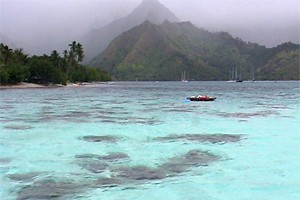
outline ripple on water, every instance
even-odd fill
[[[82,138],[78,138],[83,140],[84,140],[84,141],[97,143],[101,142],[108,143],[115,143],[121,138],[118,136],[113,136],[109,135],[99,136],[92,135],[88,136],[83,136]]]
[[[11,162],[13,160],[10,158],[0,158],[0,164],[6,164]],[[0,144],[1,146],[1,142]]]
[[[113,153],[108,153],[108,154],[104,156],[100,156],[99,160],[100,159],[105,160],[111,162],[117,162],[126,161],[130,159],[130,158],[127,154],[123,153],[115,152],[111,152]]]
[[[111,165],[119,163],[123,163],[129,161],[130,158],[129,157],[127,154],[123,153],[113,152],[115,153],[109,153],[103,156],[102,155],[90,154],[86,154],[76,155],[75,157],[77,160],[78,165],[90,172],[97,174],[105,172]]]
[[[145,118],[130,116],[125,116],[127,115],[115,117],[111,116],[107,116],[103,115],[102,116],[98,116],[94,118],[96,119],[100,119],[102,121],[100,122],[107,123],[124,124],[134,124],[149,125],[153,125],[162,124],[163,122],[163,121],[153,118],[154,117],[149,118]]]
[[[117,186],[125,184],[123,180],[122,182],[122,179],[116,178],[112,178],[100,177],[102,178],[98,178],[96,182],[94,183],[94,187],[102,188],[105,187],[117,187]]]
[[[22,182],[33,182],[35,179],[36,178],[43,173],[39,172],[29,172],[29,173],[13,174],[9,174],[7,177],[12,180]]]
[[[220,159],[220,157],[206,151],[194,150],[192,150],[188,152],[188,153],[181,156],[171,158],[165,163],[164,163],[158,167],[165,170],[171,176],[177,175],[181,173],[185,172],[189,170],[193,167],[206,166],[213,162],[214,162]]]
[[[2,112],[10,110],[14,108],[14,106],[10,105],[3,105],[5,106],[0,106],[0,110],[4,111]]]
[[[135,166],[131,167],[127,166],[123,166],[125,167],[120,167],[113,170],[113,172],[117,174],[116,177],[119,178],[123,179],[123,182],[127,182],[130,183],[136,181],[143,181],[160,180],[166,178],[166,171],[161,168],[150,168],[146,166]]]
[[[103,160],[111,162],[117,162],[130,159],[129,158],[128,154],[116,152],[112,152],[103,156],[95,154],[86,154],[76,155],[75,158],[78,159],[94,159]]]
[[[29,125],[23,125],[11,124],[13,125],[9,125],[3,126],[7,129],[14,130],[26,130],[34,128],[33,127]]]
[[[70,112],[61,116],[63,118],[83,118],[90,117],[91,115],[90,113],[77,111],[73,111],[71,112]]]
[[[154,138],[154,140],[163,142],[167,141],[168,142],[183,141],[202,142],[207,142],[215,144],[217,143],[221,143],[238,142],[241,140],[243,135],[237,134],[185,134],[183,135],[169,135],[164,137],[160,137]]]
[[[100,160],[85,160],[85,162],[78,164],[82,167],[88,171],[96,174],[105,172],[108,169],[109,165],[109,164]]]
[[[35,184],[29,186],[25,186],[18,192],[17,196],[17,200],[39,199],[63,199],[67,196],[77,194],[84,191],[84,190],[87,186],[87,185],[75,183],[70,181],[71,182],[59,182],[52,180],[45,180],[41,181],[38,181],[34,183]]]
[[[243,113],[239,112],[235,113],[226,113],[224,112],[216,114],[221,117],[228,118],[244,118],[261,117],[268,117],[272,115],[279,115],[279,112],[271,110],[266,110],[268,111],[261,111],[249,113]]]

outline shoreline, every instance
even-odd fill
[[[0,90],[11,89],[42,89],[40,88],[49,89],[53,88],[72,87],[87,87],[91,86],[107,84],[112,84],[116,82],[108,81],[110,82],[94,82],[90,83],[86,82],[80,83],[69,83],[66,85],[57,84],[51,85],[45,85],[30,83],[23,82],[21,83],[10,85],[0,85]],[[261,82],[272,82],[276,83],[285,82],[300,82],[300,80],[276,80],[278,81],[272,80],[266,80],[260,81],[262,80],[258,81],[243,81],[246,83],[254,82],[252,83]],[[140,81],[143,82],[169,82],[167,81]],[[116,81],[119,82],[136,82],[134,81]],[[221,82],[228,83],[228,81],[215,81],[217,82]],[[198,81],[190,81],[193,82],[200,82]]]
[[[107,84],[107,82],[103,82],[85,83],[87,82],[81,83],[69,83],[66,85],[57,84],[51,85],[46,85],[36,84],[23,82],[21,83],[20,83],[12,85],[0,85],[0,90],[11,89],[39,89],[44,88],[44,89],[68,87],[82,87],[98,85]]]
[[[65,86],[59,85],[51,85],[49,86],[37,84],[29,83],[22,82],[22,83],[11,85],[0,85],[0,89],[26,89],[43,88],[52,88],[63,87]]]

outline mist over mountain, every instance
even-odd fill
[[[255,77],[261,80],[268,79],[275,79],[286,80],[299,79],[299,45],[290,43],[286,43],[274,48],[269,48],[253,43],[248,43],[236,38],[225,32],[212,33],[206,30],[197,28],[191,22],[172,23],[166,20],[160,26],[147,21],[140,25],[135,27],[124,33],[112,41],[107,49],[93,60],[93,65],[106,70],[117,80],[160,80],[169,81],[180,80],[181,73],[185,71],[188,73],[191,80],[228,80],[230,74],[233,69],[238,68],[239,74],[245,79],[252,79]]]
[[[135,0],[64,0],[55,1],[51,0],[0,0],[0,33],[1,33],[9,37],[11,41],[15,44],[17,48],[23,48],[28,53],[32,55],[41,55],[45,53],[48,54],[55,50],[62,53],[71,42],[75,40],[80,42],[81,36],[89,32],[94,28],[100,28],[116,20],[128,15],[138,4]]]
[[[104,50],[115,37],[139,24],[140,24],[147,20],[155,24],[161,24],[164,20],[168,20],[172,22],[176,22],[179,21],[175,15],[167,8],[156,0],[144,0],[138,7],[134,9],[132,13],[125,17],[115,21],[99,29],[95,29],[83,37],[82,40],[86,50],[86,56],[88,60],[93,58]]]
[[[0,33],[6,35],[17,48],[23,48],[28,54],[39,54],[50,53],[53,49],[57,50],[61,53],[69,43],[74,40],[83,43],[82,39],[88,34],[101,29],[110,24],[114,21],[122,19],[129,15],[140,5],[143,0],[61,0],[57,1],[49,0],[0,0]],[[300,0],[253,0],[249,1],[231,0],[159,0],[159,2],[175,14],[180,21],[190,21],[198,27],[202,27],[212,32],[217,32],[224,31],[230,33],[234,37],[238,37],[245,41],[273,47],[285,42],[289,42],[300,43]],[[90,42],[86,40],[83,42]]]
[[[227,32],[236,37],[240,38],[245,41],[255,43],[269,47],[276,47],[276,46],[286,42],[300,43],[300,0],[294,0],[242,0],[188,0],[184,1],[176,0],[171,4],[167,4],[168,0],[162,0],[160,1],[169,7],[178,17],[182,21],[190,21],[198,27],[207,29],[212,32],[218,32],[222,31]]]

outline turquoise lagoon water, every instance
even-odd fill
[[[237,83],[215,82],[117,82],[92,86],[43,89],[22,89],[0,90],[0,200],[29,199],[146,200],[160,199],[177,200],[251,200],[256,199],[265,200],[300,199],[300,88],[299,82],[251,82]],[[213,102],[189,102],[184,99],[188,96],[200,94],[216,96],[217,100]],[[194,137],[206,135],[218,138],[215,142],[208,139],[188,139],[192,134]],[[224,134],[232,137],[237,136],[234,141],[223,138]],[[175,167],[171,170],[164,166]],[[108,159],[113,154],[116,158]]]

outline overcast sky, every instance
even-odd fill
[[[299,43],[300,25],[300,0],[158,0],[171,10],[182,21],[190,21],[199,27],[202,27],[211,31],[227,31],[235,37],[239,37],[246,41],[256,42],[271,47],[289,41]],[[57,41],[61,38],[67,37],[71,40],[83,34],[93,28],[98,28],[114,20],[125,16],[131,12],[142,0],[0,0],[0,31],[5,34],[12,40],[18,43],[24,41],[37,42],[46,43],[42,40],[48,40]]]

